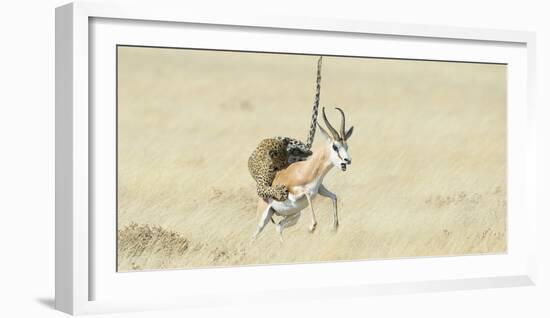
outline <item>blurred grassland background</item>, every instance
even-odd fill
[[[323,59],[321,102],[334,125],[339,125],[340,118],[332,108],[339,105],[347,114],[347,126],[356,126],[348,145],[353,161],[346,172],[335,169],[326,176],[324,184],[339,196],[340,229],[335,233],[331,231],[331,201],[318,196],[313,202],[319,222],[316,233],[307,232],[308,218],[303,216],[298,224],[285,232],[285,242],[281,244],[271,223],[253,244],[250,240],[257,221],[255,184],[247,169],[247,158],[261,139],[281,135],[305,140],[309,127],[315,84],[316,56],[130,47],[118,47],[118,271],[241,265],[497,253],[506,252],[506,65],[361,58],[327,57]],[[322,136],[317,133],[316,144],[322,143]]]

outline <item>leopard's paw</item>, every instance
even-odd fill
[[[289,193],[288,189],[285,185],[282,185],[275,187],[275,192],[273,196],[274,199],[278,201],[285,201],[288,197],[288,193]]]

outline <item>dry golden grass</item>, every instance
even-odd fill
[[[255,185],[247,170],[247,158],[261,138],[279,135],[306,138],[314,90],[316,57],[142,48],[119,48],[118,151],[118,176],[119,271],[149,269],[239,265],[488,253],[506,252],[506,66],[498,65],[326,57],[323,62],[321,105],[343,107],[355,132],[349,143],[353,164],[344,172],[334,169],[325,180],[325,185],[339,196],[340,229],[336,234],[331,231],[331,205],[329,199],[315,198],[314,203],[319,224],[316,233],[307,233],[307,216],[285,233],[286,241],[281,245],[271,223],[256,241],[249,242],[255,227]],[[334,111],[327,113],[335,124],[339,119]],[[322,143],[318,133],[316,143]]]

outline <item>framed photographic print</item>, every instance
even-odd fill
[[[269,302],[427,291],[522,286],[534,284],[535,176],[533,123],[536,117],[533,101],[534,33],[330,20],[302,20],[285,17],[234,17],[186,15],[182,9],[76,3],[56,9],[56,309],[73,314],[246,302]]]

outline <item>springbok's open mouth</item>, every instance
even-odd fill
[[[347,167],[347,164],[343,163],[341,163],[341,167],[342,171],[346,171]]]

